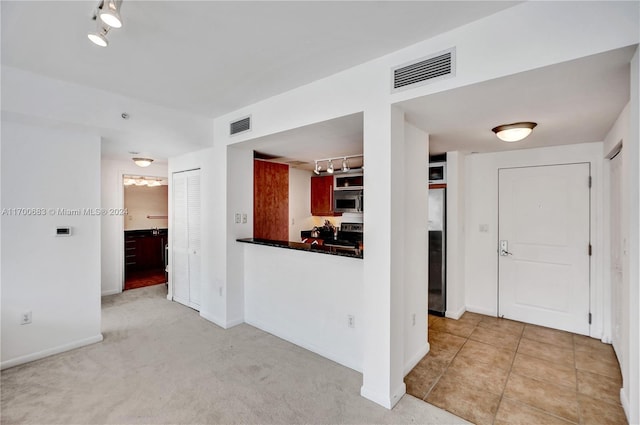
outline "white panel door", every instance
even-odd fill
[[[583,334],[589,334],[590,275],[589,270],[590,216],[589,163],[504,169],[499,170],[499,315],[507,318]]]
[[[171,269],[173,286],[173,300],[199,310],[201,299],[201,262],[200,258],[201,238],[200,177],[200,170],[173,173],[173,220],[172,224],[173,248]]]

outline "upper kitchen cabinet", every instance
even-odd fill
[[[311,177],[311,213],[315,216],[338,216],[342,214],[334,212],[334,179],[333,175],[329,175],[325,176]]]

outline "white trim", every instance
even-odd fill
[[[46,357],[68,351],[88,345],[100,342],[104,339],[102,333],[94,336],[80,340],[34,353],[4,361],[0,365],[0,369],[4,370],[4,369],[41,359]]]
[[[388,409],[392,409],[400,400],[406,392],[406,385],[403,381],[393,392],[393,396],[390,396],[370,391],[363,386],[361,388],[360,395]]]
[[[630,412],[629,399],[626,394],[625,388],[624,387],[620,389],[620,398],[621,404],[623,409],[628,423],[632,423],[630,421]]]
[[[199,315],[206,320],[226,330],[230,328],[244,323],[244,318],[238,318],[231,320],[226,320],[219,318],[212,314],[201,310]]]
[[[496,317],[497,315],[496,311],[492,311],[492,310],[479,307],[471,306],[466,306],[466,311],[472,312],[473,313]]]
[[[450,312],[448,309],[445,313],[445,317],[457,320],[464,314],[467,310],[465,306],[462,306],[460,309],[455,312]]]
[[[427,341],[408,361],[405,365],[404,372],[404,376],[408,375],[415,366],[427,355],[430,350],[430,345]]]
[[[122,293],[122,290],[118,289],[113,289],[111,290],[104,291],[101,293],[101,297]]]
[[[350,359],[346,359],[334,353],[306,341],[293,336],[257,321],[245,320],[247,324],[285,340],[317,354],[328,359],[361,373],[362,373],[362,364],[356,364]]]

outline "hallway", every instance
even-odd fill
[[[467,312],[458,321],[429,315],[429,339],[431,350],[406,377],[407,393],[477,424],[627,424],[620,400],[621,374],[612,346],[589,337],[523,323]]]

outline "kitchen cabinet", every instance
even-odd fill
[[[125,273],[158,269],[164,269],[164,265],[165,245],[167,240],[166,231],[162,231],[162,233],[154,235],[152,230],[145,230],[141,231],[125,231]]]
[[[289,165],[255,159],[254,164],[254,222],[253,237],[257,239],[263,239],[283,241],[289,241]]]
[[[311,214],[315,216],[339,216],[343,214],[334,212],[334,178],[331,174],[326,176],[317,176],[311,178]]]

